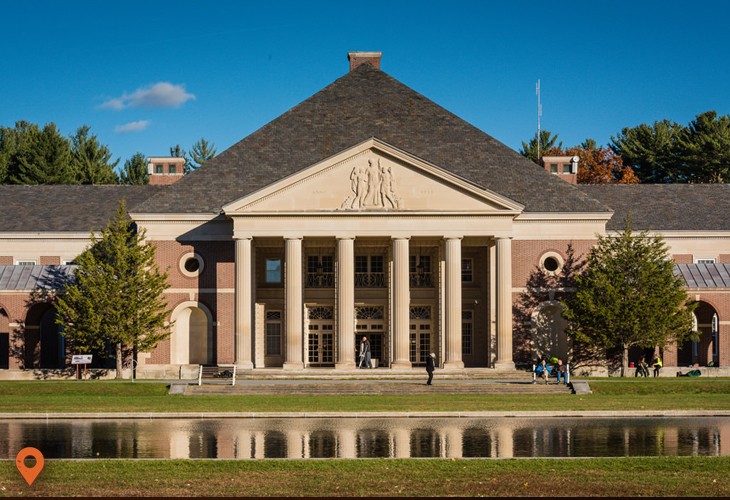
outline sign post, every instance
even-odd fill
[[[86,365],[92,362],[92,355],[72,355],[72,365],[76,365],[76,379],[79,379],[78,369],[78,365],[83,364],[84,366],[84,380],[86,380]]]

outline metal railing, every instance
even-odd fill
[[[411,288],[428,288],[433,287],[433,274],[429,272],[425,273],[410,273],[409,280]]]
[[[334,287],[334,272],[316,273],[311,273],[307,272],[306,275],[306,282],[305,286],[311,288],[330,288]]]
[[[368,288],[382,288],[386,287],[385,273],[355,273],[355,287]]]

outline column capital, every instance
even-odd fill
[[[236,230],[234,228],[232,235],[233,239],[236,240],[252,240],[253,238],[251,235],[242,231]]]
[[[356,238],[357,237],[351,236],[335,236],[336,240],[355,240]]]
[[[412,238],[409,236],[391,236],[391,239],[394,240],[409,240]]]
[[[303,236],[285,236],[284,239],[287,240],[303,240]]]
[[[442,237],[445,240],[461,240],[465,237],[462,235],[454,236],[450,235],[446,235]]]

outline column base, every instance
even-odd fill
[[[283,369],[286,370],[303,370],[304,366],[303,362],[293,362],[289,361],[291,362],[285,362],[283,365]]]
[[[513,361],[509,360],[504,360],[506,361],[496,361],[494,365],[494,369],[498,371],[513,371],[516,369],[515,364]]]
[[[253,370],[254,368],[253,362],[249,361],[242,361],[244,362],[237,363],[236,366],[238,370]]]
[[[459,360],[460,361],[449,361],[444,363],[444,370],[459,370],[464,369],[464,365],[463,361]]]
[[[354,361],[343,361],[345,362],[337,363],[335,365],[335,369],[338,370],[352,370],[356,368],[356,365]]]
[[[391,363],[391,369],[411,369],[413,364],[409,361],[395,361]]]

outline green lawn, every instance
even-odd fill
[[[591,380],[590,385],[593,391],[592,395],[416,395],[410,396],[366,395],[336,396],[169,396],[167,384],[93,381],[77,382],[0,382],[0,412],[187,412],[216,412],[359,411],[529,411],[551,409],[579,411],[624,409],[622,410],[730,410],[730,380],[692,379],[613,380]]]
[[[48,461],[33,485],[29,487],[17,472],[13,461],[0,461],[0,496],[310,496],[548,496],[552,497],[591,496],[730,496],[729,457],[710,458],[698,457],[676,458],[660,458],[493,460],[393,460],[383,459],[361,460],[333,460],[145,461]]]

